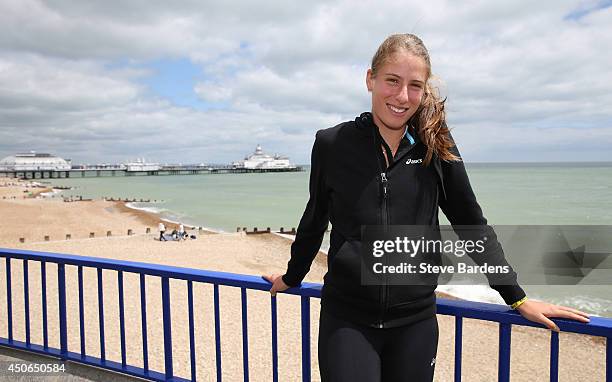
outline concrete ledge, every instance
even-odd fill
[[[66,381],[71,382],[101,381],[118,382],[123,382],[146,381],[143,379],[126,375],[103,369],[86,365],[71,361],[65,361],[66,370],[63,374],[42,376],[30,375],[10,375],[6,370],[0,370],[0,381],[37,382],[62,382]],[[58,362],[58,358],[44,356],[39,354],[29,352],[0,346],[0,363],[3,369],[7,367],[6,362],[18,362],[41,363]]]

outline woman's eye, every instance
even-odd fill
[[[388,79],[387,82],[394,85],[398,83],[399,81],[396,79]]]

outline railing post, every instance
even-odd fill
[[[24,258],[23,263],[23,268],[24,302],[25,329],[26,341],[26,346],[30,348],[30,319],[29,296],[29,279],[28,264],[28,260]]]
[[[606,340],[606,382],[612,382],[612,337],[607,337]]]
[[[498,376],[498,382],[510,382],[510,361],[511,339],[511,324],[507,323],[499,323],[499,353]]]
[[[125,326],[125,319],[124,298],[123,275],[122,271],[117,271],[118,291],[119,315],[120,342],[121,356],[121,361],[122,369],[125,369],[127,364],[126,357],[126,349]]]
[[[302,346],[302,382],[311,382],[311,363],[310,340],[310,301],[309,297],[301,296],[301,324]]]
[[[454,366],[454,382],[461,382],[462,364],[462,316],[455,316],[455,343]]]
[[[196,368],[195,345],[194,311],[193,304],[193,282],[189,279],[187,283],[188,291],[188,312],[189,338],[190,357],[191,369],[191,380],[194,381],[196,380]]]
[[[65,265],[60,263],[58,266],[58,302],[60,334],[60,353],[63,360],[67,359],[67,339],[66,304],[66,296],[65,273]]]
[[[84,307],[83,277],[83,267],[78,265],[78,275],[79,307],[79,322],[80,338],[81,354],[81,358],[86,357],[85,336]]]
[[[278,382],[278,361],[277,338],[277,296],[271,296],[271,313],[272,347],[272,362],[273,382]]]
[[[42,261],[41,264],[41,287],[42,289],[41,294],[42,316],[43,342],[43,346],[44,350],[48,350],[48,334],[47,311],[47,303],[46,272],[46,262]]]
[[[559,345],[559,333],[555,331],[551,331],[550,357],[550,382],[558,382],[558,367]]]
[[[141,310],[142,345],[143,355],[143,369],[146,376],[149,373],[148,360],[148,347],[147,338],[146,299],[145,274],[141,272],[140,277],[140,288]]]
[[[168,277],[162,277],[161,281],[162,285],[162,303],[163,317],[164,339],[164,348],[165,370],[165,376],[167,380],[171,380],[173,377],[172,348],[171,325],[170,291],[169,290],[169,281]]]
[[[100,354],[101,363],[104,364],[106,360],[105,353],[105,343],[104,320],[103,287],[103,275],[102,268],[98,268],[97,271],[98,293],[98,308],[99,330]]]
[[[248,382],[249,380],[248,345],[248,337],[247,302],[247,295],[245,287],[241,287],[242,318],[242,331],[243,363],[243,368],[244,382]]]
[[[222,382],[222,371],[221,367],[222,363],[221,346],[220,318],[219,295],[219,285],[214,283],[213,287],[214,313],[215,328],[216,362],[217,382]]]
[[[7,296],[7,319],[8,335],[8,339],[9,343],[13,343],[12,313],[12,300],[11,283],[12,285],[11,278],[11,264],[10,262],[11,258],[7,257],[5,262],[6,268],[6,274]]]

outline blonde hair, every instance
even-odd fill
[[[404,51],[424,60],[427,68],[427,79],[425,84],[423,98],[418,109],[408,122],[414,126],[420,138],[427,148],[424,164],[429,164],[434,154],[444,161],[458,161],[462,159],[450,151],[455,145],[450,136],[446,122],[445,103],[446,99],[441,99],[438,90],[429,82],[432,78],[431,65],[429,54],[424,44],[420,38],[412,34],[395,34],[389,36],[379,47],[372,59],[371,67],[372,75],[376,76],[378,69],[392,59],[394,54]]]

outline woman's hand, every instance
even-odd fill
[[[270,292],[272,296],[275,296],[277,292],[281,292],[287,289],[289,289],[289,286],[285,284],[281,276],[283,275],[279,274],[272,274],[270,275],[263,275],[262,277],[269,282],[272,283],[272,288],[271,286]]]
[[[575,320],[586,323],[590,322],[589,315],[581,311],[571,308],[552,304],[540,301],[529,299],[516,308],[522,316],[531,321],[540,323],[552,330],[559,332],[560,331],[557,325],[551,320],[548,318],[563,318]]]

